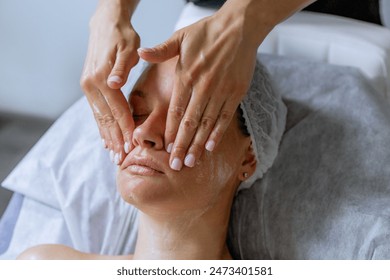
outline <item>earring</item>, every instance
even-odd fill
[[[246,172],[243,173],[244,178],[248,178],[249,176],[250,175]]]

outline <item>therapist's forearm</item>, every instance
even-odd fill
[[[239,0],[243,2],[247,2],[248,8],[248,15],[252,12],[251,16],[256,17],[260,20],[266,20],[272,27],[279,23],[283,21],[293,14],[307,6],[317,0]]]
[[[121,11],[121,14],[131,17],[135,10],[140,0],[100,0],[98,5],[98,9],[103,7],[112,10],[117,10]]]
[[[263,40],[274,27],[279,23],[283,21],[298,11],[299,11],[317,0],[228,0],[222,8],[221,10],[225,10],[227,14],[239,14],[243,15],[245,19],[244,21],[245,29],[252,33],[251,38],[255,45],[260,45]]]
[[[117,1],[122,2],[122,5],[127,8],[131,16],[133,14],[137,6],[140,1],[138,0],[119,0]]]

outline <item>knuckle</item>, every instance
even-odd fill
[[[206,116],[202,118],[200,127],[202,128],[200,129],[207,131],[211,130],[214,125],[216,121],[216,119],[212,117],[211,117]]]
[[[116,122],[115,118],[110,114],[100,115],[102,114],[95,114],[95,118],[100,126],[105,127],[109,127],[115,124]]]
[[[213,79],[206,77],[208,78],[204,78],[202,79],[203,87],[205,92],[208,92],[212,87],[214,83]]]
[[[221,122],[229,122],[231,119],[234,113],[235,112],[233,112],[229,110],[222,110],[219,115],[219,118]]]
[[[127,130],[122,131],[123,135],[124,138],[127,139],[131,139],[132,135],[132,132],[131,131],[126,129]]]
[[[83,90],[83,91],[88,92],[86,91],[90,91],[90,88],[91,90],[93,84],[91,78],[87,75],[85,74],[81,76],[80,81],[80,85]]]
[[[112,147],[115,151],[119,151],[122,150],[122,141],[118,138],[114,138],[112,141]]]
[[[126,37],[121,37],[117,42],[117,50],[123,53],[128,53],[130,52],[129,47],[131,47],[131,45],[129,45],[129,39]],[[131,39],[130,40],[131,42]]]
[[[124,75],[125,70],[127,66],[127,64],[125,62],[121,61],[117,61],[112,70],[111,75],[116,75],[120,76]]]
[[[194,70],[190,70],[181,73],[181,79],[183,83],[183,84],[188,85],[193,85],[196,79],[195,71]]]
[[[203,75],[202,77],[202,81],[203,87],[205,90],[206,92],[207,90],[207,89],[211,88],[214,83],[215,83],[215,78],[214,80],[213,75]]]
[[[119,120],[124,116],[124,112],[122,108],[118,106],[113,106],[111,109],[112,116],[115,120]]]
[[[173,148],[173,153],[172,151],[173,156],[177,156],[181,157],[184,156],[187,150],[187,147],[182,146],[184,145],[179,144],[177,145]]]
[[[198,122],[197,120],[190,117],[185,117],[187,118],[183,118],[181,125],[185,131],[192,131],[196,130],[198,126]]]
[[[174,107],[169,109],[169,113],[175,121],[181,121],[181,120],[183,117],[185,112],[185,108],[184,108],[180,106],[176,106]]]
[[[92,72],[84,73],[80,79],[80,84],[83,89],[90,89],[92,86],[100,84],[104,79],[104,74],[105,72],[101,69],[97,69],[97,70]]]
[[[94,111],[94,114],[93,112],[96,121],[98,124],[98,126],[103,128],[104,126],[105,128],[103,117],[102,115]]]
[[[121,75],[125,72],[125,68],[126,70],[128,64],[128,60],[123,58],[116,60],[115,63],[115,64],[111,72],[111,74]]]
[[[100,81],[105,81],[108,76],[109,73],[111,69],[107,66],[100,66],[96,68],[96,69],[91,76],[92,80],[97,83],[102,82]]]

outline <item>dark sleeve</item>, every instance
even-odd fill
[[[227,1],[225,0],[186,0],[187,2],[191,2],[195,4],[196,5],[204,7],[215,8],[219,8]]]
[[[307,7],[305,10],[330,14],[352,18],[381,25],[382,23],[380,16],[379,7],[379,0],[358,0],[360,1],[352,0],[318,0]]]
[[[360,1],[352,0],[318,0],[304,9],[305,10],[330,14],[342,16],[360,20],[373,23],[382,25],[379,9],[379,0],[358,0]],[[186,0],[187,2],[191,2],[198,6],[214,8],[220,8],[227,0]]]

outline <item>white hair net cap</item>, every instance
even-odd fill
[[[257,164],[256,169],[253,175],[239,185],[237,192],[243,189],[250,188],[256,180],[262,178],[264,174],[272,165],[277,155],[281,139],[284,131],[286,119],[287,109],[282,100],[280,95],[273,87],[268,73],[263,65],[257,60],[253,77],[247,94],[240,104],[247,129],[251,137],[253,149],[257,160]]]

